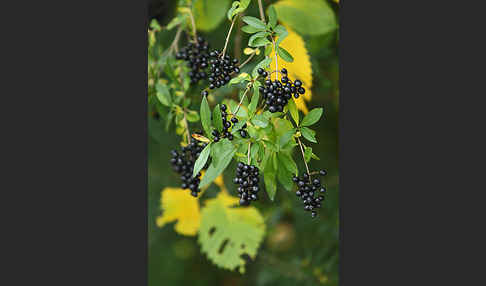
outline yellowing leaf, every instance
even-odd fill
[[[162,190],[161,201],[161,208],[163,212],[161,216],[157,217],[156,221],[157,227],[163,227],[165,224],[177,221],[174,227],[174,229],[177,233],[188,236],[192,236],[196,235],[200,225],[201,218],[200,213],[199,200],[190,194],[190,190],[178,188],[168,187]],[[221,174],[213,182],[221,188],[221,193],[226,193],[227,191]],[[208,187],[204,187],[197,197],[201,197],[204,192]],[[203,169],[201,172],[201,178],[206,173]],[[228,203],[233,203],[232,201],[228,201]]]
[[[163,214],[157,218],[156,223],[159,228],[166,224],[178,220],[174,227],[175,231],[183,235],[194,236],[199,228],[201,219],[199,207],[199,201],[191,195],[189,190],[185,190],[178,188],[173,188],[169,187],[162,190],[161,203]]]
[[[287,69],[289,78],[293,81],[297,79],[301,80],[306,91],[304,95],[301,95],[298,99],[294,99],[298,109],[303,111],[306,115],[308,111],[305,101],[310,101],[312,97],[311,87],[312,89],[312,69],[309,55],[305,45],[305,43],[301,36],[287,26],[285,26],[288,32],[288,36],[281,42],[280,46],[286,49],[293,57],[294,61],[290,63],[285,61],[278,57],[278,67],[280,71],[283,67]],[[273,70],[275,67],[275,52],[272,48],[272,62],[270,66]],[[272,76],[272,81],[277,76],[275,72]]]
[[[208,200],[201,213],[201,226],[199,232],[198,240],[201,245],[201,249],[213,263],[220,267],[231,270],[239,269],[240,273],[244,273],[245,269],[245,261],[241,256],[246,254],[254,259],[257,253],[258,248],[262,241],[265,231],[265,224],[263,218],[257,209],[253,207],[236,208],[230,207],[237,204],[239,199],[231,196],[224,192],[220,192],[216,198]]]

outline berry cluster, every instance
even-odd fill
[[[222,132],[220,133],[216,129],[212,131],[212,135],[214,136],[213,140],[214,142],[218,142],[221,138],[228,138],[230,141],[234,139],[233,133],[232,135],[229,130],[232,126],[238,122],[238,120],[234,115],[228,122],[227,118],[227,107],[224,103],[220,107],[221,114],[222,118],[223,128]],[[245,123],[242,128],[238,130],[241,136],[241,137],[246,138],[248,134],[246,130],[247,124]]]
[[[251,203],[249,202],[258,200],[257,192],[259,192],[259,185],[258,187],[259,179],[259,169],[253,165],[249,165],[239,162],[236,169],[236,176],[233,181],[236,184],[240,184],[237,190],[240,196],[240,202],[239,202],[241,206],[247,206]]]
[[[223,86],[228,83],[231,79],[231,75],[234,71],[234,73],[239,73],[238,60],[234,58],[233,59],[228,55],[223,56],[225,57],[220,58],[218,57],[219,53],[217,50],[210,52],[209,56],[213,58],[210,60],[211,68],[211,73],[209,74],[208,81],[210,82],[209,89],[219,88]]]
[[[300,177],[294,176],[293,181],[297,184],[298,188],[296,195],[301,198],[304,204],[304,209],[307,211],[311,211],[311,216],[314,218],[317,214],[317,209],[321,208],[321,203],[324,199],[324,195],[326,191],[325,187],[321,186],[320,180],[316,178],[310,181],[309,174],[305,173]],[[322,170],[318,172],[322,176],[326,175],[326,171]],[[317,196],[319,192],[320,196]]]
[[[271,113],[278,112],[282,112],[285,106],[291,98],[293,93],[295,98],[299,98],[300,94],[305,94],[305,90],[302,86],[302,82],[298,79],[293,82],[288,78],[287,74],[287,70],[284,68],[280,71],[283,76],[280,80],[276,80],[272,82],[269,78],[265,82],[265,87],[261,86],[258,91],[263,95],[263,99],[265,100],[265,104],[269,106],[268,109]],[[269,74],[261,68],[257,70],[260,75],[265,77]]]
[[[192,177],[194,165],[202,150],[206,147],[207,143],[199,143],[193,137],[190,144],[182,148],[180,153],[173,149],[171,152],[172,157],[170,161],[174,171],[181,175],[182,182],[181,187],[183,189],[190,189],[192,196],[196,197],[200,191],[198,187],[200,180],[201,173],[199,172],[194,178]],[[203,168],[207,168],[208,163],[207,165]]]
[[[204,40],[205,39],[200,36],[197,37],[197,42],[195,43],[190,42],[177,53],[176,54],[176,59],[180,60],[184,60],[187,62],[187,66],[191,68],[191,71],[188,72],[188,74],[191,79],[191,84],[195,84],[202,79],[207,77],[205,70],[208,66],[209,53],[208,55],[209,46],[208,42]]]

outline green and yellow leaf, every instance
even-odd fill
[[[241,256],[246,254],[253,260],[256,256],[258,248],[262,242],[265,231],[265,225],[263,217],[257,209],[253,207],[236,208],[232,207],[238,204],[239,199],[231,196],[224,192],[220,192],[216,198],[207,200],[205,206],[201,212],[201,225],[199,231],[198,241],[201,245],[201,249],[214,264],[222,268],[230,270],[239,269],[240,274],[245,272],[245,261]]]

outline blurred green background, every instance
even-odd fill
[[[177,147],[181,138],[173,131],[165,132],[163,119],[155,119],[149,113],[148,166],[148,247],[149,261],[148,278],[150,286],[175,285],[338,285],[339,253],[339,180],[338,157],[339,62],[338,47],[338,29],[322,35],[312,36],[300,34],[304,39],[311,58],[313,78],[313,99],[308,105],[309,109],[316,107],[324,107],[324,117],[314,127],[319,144],[310,144],[319,160],[312,160],[309,167],[314,170],[325,169],[330,173],[324,179],[324,184],[328,189],[328,194],[317,219],[312,219],[294,193],[288,192],[279,186],[275,199],[272,203],[264,193],[253,206],[259,209],[265,219],[267,230],[264,240],[254,261],[248,261],[245,275],[221,269],[210,262],[205,255],[201,253],[196,237],[188,237],[177,234],[173,228],[173,223],[160,228],[155,225],[156,217],[161,214],[160,203],[161,190],[166,186],[179,187],[179,178],[169,167],[169,151]],[[150,2],[149,17],[157,19],[162,27],[175,16],[177,1],[154,1]],[[208,32],[198,31],[210,44],[212,48],[222,48],[229,26],[228,19],[223,19],[214,30]],[[248,34],[235,31],[228,50],[238,58],[246,59],[242,52],[248,41]],[[224,178],[230,194],[236,195],[236,191],[231,181],[235,165],[234,161],[225,173]],[[167,48],[174,37],[176,29],[160,33],[158,40],[162,42],[163,48]],[[258,17],[258,3],[253,0],[245,14]],[[297,149],[293,153],[300,171],[306,170]],[[213,184],[204,196],[211,197],[218,191]],[[201,87],[195,87],[192,93],[199,103]],[[328,1],[338,18],[339,7],[336,2]],[[220,88],[221,96],[235,91],[228,88]],[[242,71],[251,71],[257,61],[244,67]],[[235,52],[235,45],[239,40],[241,50]],[[263,1],[265,7],[277,1]]]

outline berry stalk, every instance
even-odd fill
[[[228,42],[229,42],[229,38],[231,34],[235,21],[237,17],[237,16],[233,18],[231,25],[226,38],[225,43],[221,56],[221,58],[223,58],[225,54]]]
[[[188,11],[190,18],[193,32],[194,42],[197,43],[197,35],[195,22],[194,17],[192,13],[191,9],[188,9]]]
[[[242,101],[243,101],[246,95],[246,94],[250,88],[250,86],[248,86],[245,91],[238,105],[235,110],[232,114],[235,116],[236,116],[237,112],[238,112],[241,105],[242,105]]]
[[[278,71],[278,62],[277,51],[277,47],[274,39],[272,36],[272,41],[275,53],[275,70]],[[276,72],[276,80],[279,80],[278,75],[280,73]]]
[[[309,176],[309,182],[311,182],[311,174],[308,167],[307,163],[305,159],[305,156],[301,141],[299,137],[297,137],[298,144],[299,144],[302,156],[306,169],[307,173]]]
[[[262,22],[264,22],[266,25],[266,23],[263,10],[263,6],[261,0],[258,0],[259,7],[259,11]]]

